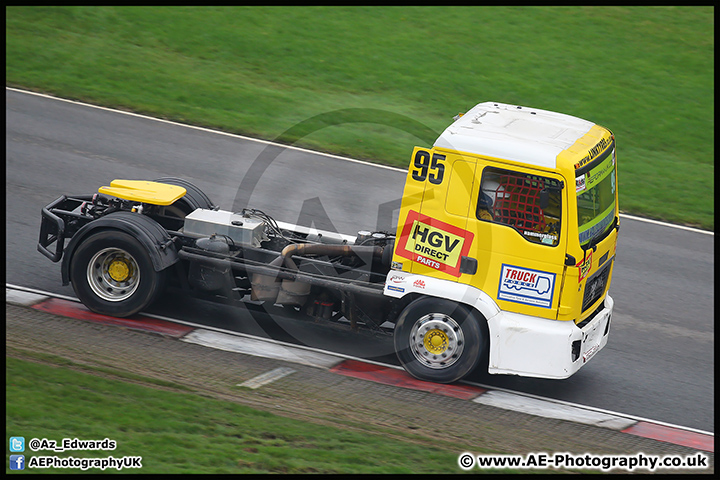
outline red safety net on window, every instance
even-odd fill
[[[495,221],[507,224],[523,230],[540,232],[544,230],[546,225],[543,211],[540,206],[540,192],[544,187],[544,182],[540,179],[535,179],[520,175],[501,175],[500,183],[495,192],[495,197],[493,205],[493,212]]]

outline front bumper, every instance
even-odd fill
[[[603,303],[603,307],[591,320],[580,327],[572,322],[551,320],[508,312],[502,312],[488,320],[488,324],[491,338],[490,345],[489,374],[509,374],[540,378],[561,379],[570,377],[602,349],[607,343],[614,302],[608,294]]]

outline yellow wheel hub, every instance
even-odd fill
[[[118,282],[122,282],[126,280],[130,275],[130,269],[128,265],[125,261],[121,260],[115,260],[108,266],[108,274],[114,281]]]
[[[441,354],[447,350],[448,345],[449,341],[448,337],[445,333],[437,329],[433,329],[425,333],[423,340],[424,345],[427,350],[431,353],[435,355]]]

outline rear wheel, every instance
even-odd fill
[[[180,178],[172,177],[162,177],[153,181],[182,187],[186,189],[186,194],[180,199],[173,203],[171,207],[175,207],[181,213],[183,217],[198,208],[209,209],[214,209],[215,206],[208,196],[199,188],[189,181]]]
[[[172,177],[164,177],[153,180],[153,181],[182,187],[186,189],[186,194],[182,197],[170,205],[159,207],[158,214],[152,217],[167,230],[177,230],[183,227],[183,221],[187,215],[199,208],[206,209],[216,209],[216,207],[205,193],[199,188],[190,182],[180,178]]]
[[[156,272],[149,254],[139,241],[129,234],[115,230],[104,230],[91,235],[80,244],[73,255],[70,267],[70,277],[74,291],[80,300],[92,311],[117,317],[125,317],[136,313],[145,308],[157,297],[164,285],[165,271]]]
[[[394,339],[396,353],[405,370],[418,379],[440,383],[449,383],[459,380],[471,372],[478,364],[482,357],[486,355],[486,335],[481,323],[485,320],[472,309],[466,306],[442,299],[429,297],[416,300],[409,304],[401,314],[395,326]]]

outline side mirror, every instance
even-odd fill
[[[543,188],[539,193],[539,204],[540,208],[544,210],[548,207],[549,203],[549,189],[547,188]]]

